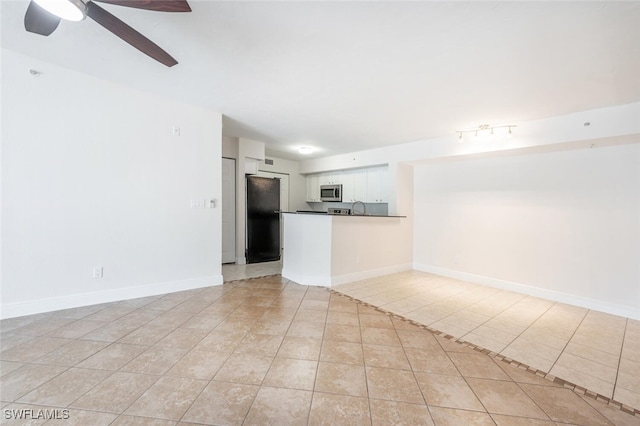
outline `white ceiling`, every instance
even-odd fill
[[[2,0],[2,47],[109,80],[213,108],[225,115],[224,134],[265,141],[270,155],[296,159],[294,148],[304,144],[318,149],[312,158],[441,136],[455,136],[455,130],[484,124],[514,123],[596,108],[640,101],[640,2],[355,2],[247,2],[189,1],[194,12],[185,14],[153,12],[100,4],[170,52],[181,63],[169,69],[139,53],[89,19],[79,23],[65,22],[48,38],[25,32],[22,20],[29,1]]]

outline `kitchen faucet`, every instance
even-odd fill
[[[361,201],[357,201],[352,204],[352,208],[351,209],[352,215],[366,215],[366,205]],[[357,205],[361,205],[362,207],[362,212],[356,212],[355,207]]]

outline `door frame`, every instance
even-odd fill
[[[233,260],[226,262],[222,259],[222,264],[237,263],[236,253],[237,223],[236,217],[237,203],[236,197],[237,193],[237,159],[229,157],[222,157],[222,162],[229,160],[233,161],[233,172],[231,177],[233,182],[233,190],[231,194],[233,197],[233,213],[232,217],[233,229]],[[224,219],[223,221],[221,217],[221,259],[224,252],[225,237],[224,239],[223,235]],[[223,204],[230,201],[225,199],[225,197],[223,195],[222,199]],[[223,186],[224,184],[224,177],[221,180]],[[222,166],[221,168],[221,175],[222,173]],[[222,217],[224,209],[221,214]],[[223,194],[224,195],[224,188],[223,190]]]

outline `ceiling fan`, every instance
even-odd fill
[[[178,63],[175,59],[157,45],[134,29],[95,3],[97,1],[122,6],[162,12],[190,12],[191,8],[186,0],[31,0],[26,12],[24,20],[25,27],[27,31],[45,36],[49,35],[55,30],[62,19],[76,21],[82,20],[87,16],[132,46],[154,59],[169,67]]]

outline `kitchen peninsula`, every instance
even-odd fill
[[[282,276],[303,285],[330,286],[412,269],[412,240],[408,219],[403,216],[350,216],[308,213],[283,213],[284,221],[284,251]]]

